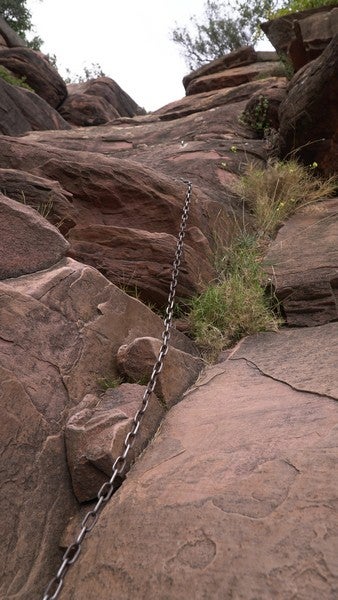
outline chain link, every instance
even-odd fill
[[[158,376],[162,370],[164,360],[169,348],[170,331],[172,323],[174,304],[180,266],[182,257],[185,232],[188,218],[191,199],[192,184],[189,180],[181,179],[187,185],[187,189],[183,208],[175,255],[172,267],[172,273],[164,322],[164,330],[162,334],[162,344],[139,409],[134,416],[132,426],[124,441],[124,452],[117,457],[112,467],[112,474],[109,480],[102,485],[97,494],[98,499],[93,509],[88,512],[82,521],[80,532],[76,539],[66,550],[62,558],[61,566],[49,583],[43,595],[43,600],[56,600],[61,592],[66,574],[71,565],[75,563],[79,556],[84,538],[94,527],[104,504],[108,502],[116,489],[114,482],[117,476],[122,474],[126,466],[128,454],[134,443],[143,417],[148,407],[149,399],[155,388]]]

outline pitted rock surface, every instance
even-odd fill
[[[245,345],[232,355],[231,359],[207,370],[196,386],[164,419],[160,432],[143,454],[129,474],[128,478],[107,507],[85,548],[81,560],[69,575],[61,599],[79,600],[85,593],[88,600],[129,599],[136,593],[143,598],[207,599],[226,600],[231,598],[288,600],[292,597],[302,600],[333,599],[338,591],[338,572],[335,560],[338,550],[338,538],[336,534],[338,481],[334,474],[338,456],[337,431],[338,421],[337,370],[330,371],[336,394],[330,398],[311,391],[299,391],[275,377],[267,376],[254,365],[256,347],[259,352],[259,362],[271,360],[271,348],[259,338],[249,338],[251,363],[244,360]],[[316,360],[325,361],[326,349],[316,344],[329,332],[337,340],[334,324],[314,329],[312,339],[302,339],[302,349],[314,365]],[[274,334],[278,351],[275,362],[282,356],[290,371],[294,368],[293,357],[288,358],[288,338],[281,334]],[[318,370],[318,389],[328,376]]]

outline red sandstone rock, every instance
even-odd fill
[[[143,395],[146,388],[140,385],[124,383],[113,389],[109,389],[102,396],[87,395],[79,405],[72,411],[65,428],[65,437],[67,453],[67,460],[70,471],[74,493],[80,502],[95,499],[100,488],[112,473],[112,467],[116,459],[124,450],[124,441],[133,424],[133,418],[141,405]],[[154,435],[166,410],[153,393],[149,399],[149,404],[141,424],[140,431],[129,454],[124,474],[129,470],[131,465]]]
[[[0,133],[6,135],[21,135],[29,131],[37,130],[56,129],[70,129],[69,124],[48,104],[40,97],[26,89],[12,85],[0,78]]]
[[[219,72],[223,71],[226,69],[238,67],[251,64],[257,61],[257,54],[252,46],[244,46],[239,49],[229,53],[206,64],[186,75],[183,79],[183,84],[186,89],[193,80]]]
[[[66,259],[50,269],[0,282],[0,446],[2,458],[0,477],[0,513],[7,516],[2,523],[0,542],[0,562],[5,566],[0,581],[0,597],[33,600],[41,596],[46,583],[57,567],[60,557],[58,541],[68,519],[78,513],[78,505],[72,492],[65,452],[63,428],[70,410],[78,405],[87,393],[98,393],[99,379],[117,377],[116,352],[121,345],[141,336],[160,337],[163,325],[160,318],[144,305],[123,293],[95,270],[70,260]],[[195,352],[194,345],[184,335],[172,331],[172,344],[182,350]],[[6,252],[12,251],[8,245]]]
[[[336,243],[338,232],[338,199],[331,199],[316,205],[306,211],[302,211],[291,217],[278,234],[275,240],[271,243],[266,256],[266,264],[272,266],[267,268],[287,322],[288,326],[309,326],[320,325],[338,319],[337,295],[338,291],[338,249]]]
[[[221,72],[196,78],[190,82],[186,90],[187,96],[225,88],[232,88],[249,82],[262,76],[269,77],[274,75],[276,68],[276,64],[273,60],[272,62],[257,62],[244,66],[228,69]]]
[[[278,54],[286,56],[291,60],[296,71],[306,64],[310,61],[318,57],[326,47],[337,32],[338,26],[338,8],[332,1],[332,5],[324,6],[317,8],[290,14],[284,16],[265,23],[261,24],[262,29],[278,52]]]
[[[196,380],[204,364],[203,360],[197,358],[176,349],[170,347],[164,363],[163,370],[159,374],[157,383],[154,391],[157,396],[169,409],[176,403],[177,403],[184,393]],[[130,344],[121,346],[117,354],[117,364],[121,374],[136,382],[145,381],[149,380],[161,347],[161,340],[148,337],[146,338],[137,338]]]
[[[67,96],[67,89],[64,82],[54,67],[48,61],[44,55],[28,48],[17,48],[0,49],[0,64],[7,68],[17,77],[24,78],[26,83],[42,98],[53,108],[57,108]]]
[[[0,269],[0,279],[6,279],[42,270],[52,266],[59,261],[65,255],[69,245],[56,228],[51,225],[33,209],[9,198],[0,193],[0,254],[1,258]]]
[[[338,167],[338,109],[337,105],[338,91],[338,33],[319,57],[297,73],[290,83],[287,95],[280,107],[280,152],[283,157],[288,156],[291,152],[307,164],[317,163],[321,173],[327,175],[336,172]]]
[[[68,121],[75,125],[86,126],[99,125],[123,116],[132,117],[135,115],[140,115],[145,114],[145,110],[139,107],[133,99],[113,80],[108,77],[102,77],[95,79],[91,79],[83,83],[78,83],[67,85],[68,97],[59,108],[60,114]]]
[[[336,432],[338,421],[337,403],[332,398],[338,398],[336,358],[326,351],[337,343],[337,323],[303,332],[310,333],[310,338],[303,337],[295,353],[289,356],[288,350],[293,344],[287,333],[264,334],[250,338],[251,351],[247,361],[245,351],[233,354],[233,359],[208,369],[196,388],[168,413],[156,437],[131,470],[126,481],[105,509],[84,548],[78,563],[68,574],[61,598],[113,600],[128,600],[136,594],[143,598],[205,599],[250,598],[288,600],[293,596],[300,600],[332,599],[338,591],[338,573],[335,560],[338,550],[338,542],[336,534],[338,481],[335,475],[337,448]],[[289,386],[275,374],[266,375],[254,365],[256,347],[264,370],[264,359],[278,368],[280,356],[291,379]],[[300,392],[294,389],[292,372],[303,376],[303,365],[317,374],[311,391]],[[332,396],[320,395],[330,373]],[[325,365],[328,358],[330,367],[321,374],[319,366]],[[266,335],[271,340],[264,351]],[[308,390],[305,377],[302,388]],[[293,332],[295,342],[298,332]]]

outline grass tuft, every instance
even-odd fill
[[[197,343],[201,348],[205,356],[210,360],[215,359],[221,350],[231,345],[243,337],[261,331],[272,330],[276,331],[281,322],[272,309],[272,302],[265,292],[262,286],[263,277],[263,270],[261,265],[259,245],[255,237],[242,233],[234,240],[230,247],[224,250],[223,270],[219,275],[217,282],[210,283],[206,290],[192,300],[189,318],[191,329]]]
[[[317,202],[334,194],[337,186],[337,180],[333,177],[323,180],[315,176],[314,171],[316,164],[308,169],[293,159],[287,162],[270,161],[265,169],[259,168],[253,164],[249,164],[245,173],[241,178],[235,189],[249,208],[253,216],[258,237],[261,238],[273,236],[280,225],[300,208]]]

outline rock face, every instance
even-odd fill
[[[184,393],[196,380],[204,365],[203,360],[181,351],[170,347],[168,353],[154,390],[156,395],[167,409],[171,408],[176,403],[177,403]],[[117,356],[117,360],[118,368],[122,375],[136,382],[145,381],[149,381],[155,363],[159,354],[161,347],[160,339],[148,338],[137,338],[130,344],[121,346],[118,351]]]
[[[0,175],[5,219],[0,219],[3,277],[11,277],[0,281],[0,491],[0,514],[4,516],[0,539],[0,562],[4,566],[0,586],[0,597],[9,600],[36,600],[61,564],[61,549],[79,535],[78,523],[91,505],[79,506],[78,499],[89,502],[107,477],[140,402],[144,375],[148,375],[161,343],[162,321],[152,310],[114,285],[112,281],[130,288],[145,300],[165,304],[186,186],[179,178],[194,182],[177,296],[189,297],[214,278],[214,253],[220,243],[226,245],[243,218],[243,207],[233,189],[248,161],[265,166],[269,144],[240,118],[263,95],[275,116],[285,88],[285,78],[277,76],[187,96],[149,115],[121,116],[103,126],[32,132],[19,139],[0,135]],[[193,343],[173,326],[168,361],[160,375],[133,459],[141,453],[83,545],[78,563],[70,569],[60,600],[152,598],[168,599],[333,600],[338,594],[337,547],[337,380],[337,251],[337,199],[321,203],[314,212],[301,213],[282,228],[267,253],[267,266],[289,324],[310,326],[250,337],[228,353],[228,360],[208,369],[182,399],[187,386],[194,382],[203,364]],[[236,69],[250,68],[252,49],[244,49],[190,78],[191,83],[226,72],[235,81]],[[103,394],[103,388],[116,384],[122,373],[139,384],[124,384]],[[68,241],[31,208],[18,203],[21,199],[44,214]],[[317,101],[318,88],[309,86],[308,107]],[[325,81],[326,90],[336,90],[329,76]],[[251,59],[255,65],[267,59],[257,54]],[[113,92],[105,82],[99,93]],[[332,108],[330,136],[336,119]]]
[[[28,206],[21,205],[0,193],[0,254],[2,258],[0,268],[0,279],[6,279],[46,269],[62,259],[68,249],[69,245],[60,233],[33,209]]]
[[[290,14],[270,21],[261,25],[262,29],[276,49],[278,54],[287,56],[291,61],[296,71],[309,62],[318,57],[330,42],[337,32],[338,26],[338,8],[333,1],[331,5]]]
[[[322,174],[327,175],[336,171],[338,163],[338,112],[337,108],[338,86],[338,33],[321,55],[315,60],[296,74],[290,83],[288,93],[280,108],[280,152],[283,157],[295,148],[297,154],[307,165],[316,161]]]
[[[109,389],[102,396],[87,395],[72,413],[66,424],[65,437],[68,463],[72,480],[73,489],[77,499],[81,502],[95,499],[100,488],[111,475],[115,459],[124,452],[124,441],[133,424],[133,418],[140,406],[144,392],[146,388],[140,385],[124,383],[115,389]],[[149,399],[149,405],[142,422],[141,432],[128,456],[127,469],[155,434],[165,412],[164,407],[153,393]]]
[[[86,82],[68,85],[68,96],[59,109],[60,114],[68,121],[75,125],[82,126],[86,126],[99,125],[123,116],[132,117],[135,115],[145,114],[145,110],[139,107],[126,92],[124,92],[116,82],[107,77],[101,77],[96,79],[92,79]]]
[[[274,265],[268,270],[274,284],[276,293],[289,326],[307,326],[320,325],[338,319],[338,250],[336,242],[338,233],[338,198],[319,203],[314,209],[300,212],[292,217],[279,232],[274,242],[270,245],[266,258],[267,265]]]
[[[2,65],[12,72],[17,77],[24,78],[26,83],[42,98],[53,108],[58,108],[67,95],[67,89],[65,83],[54,68],[50,64],[44,55],[28,48],[10,48],[6,49],[0,49],[0,65]]]
[[[258,62],[252,64],[229,69],[193,79],[189,84],[186,90],[187,95],[188,95],[226,88],[232,88],[259,78],[273,76],[276,69],[276,62]]]
[[[95,270],[65,258],[55,266],[44,271],[0,282],[0,365],[1,393],[0,400],[2,461],[0,508],[7,520],[2,526],[0,553],[2,564],[6,565],[0,586],[0,596],[30,600],[42,593],[46,571],[59,561],[59,551],[56,544],[67,520],[78,512],[77,503],[74,498],[67,468],[62,428],[71,408],[79,404],[86,394],[98,392],[100,378],[117,377],[116,354],[121,344],[146,335],[160,338],[162,327],[161,320],[139,301],[133,299],[110,283]],[[172,344],[186,351],[195,351],[190,341],[177,332],[173,332]],[[12,549],[11,561],[7,564],[8,548]],[[30,513],[35,506],[34,519]]]
[[[263,600],[296,598],[302,600],[333,599],[338,591],[338,573],[335,560],[338,550],[336,531],[338,481],[334,473],[338,452],[336,434],[338,419],[338,381],[333,354],[327,355],[327,343],[333,348],[337,343],[338,327],[336,323],[304,332],[298,339],[298,332],[260,335],[251,338],[227,361],[209,369],[197,387],[172,409],[163,422],[160,436],[156,437],[132,470],[127,480],[110,502],[88,540],[78,563],[70,571],[60,599],[129,599],[136,593],[143,598],[205,599],[258,598]],[[303,369],[316,374],[308,388]],[[290,355],[288,351],[293,342],[298,350]],[[324,365],[324,372],[318,371],[318,364]],[[283,361],[284,371],[280,369],[280,357]]]
[[[69,124],[51,107],[40,97],[26,89],[12,85],[0,78],[0,133],[6,135],[21,135],[29,131],[51,129],[70,129]]]

